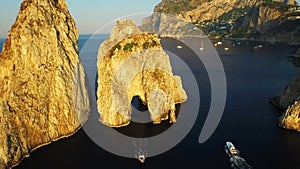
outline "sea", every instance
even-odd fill
[[[213,93],[218,98],[218,94],[224,96],[224,93],[213,92],[213,86],[218,86],[210,79],[215,69],[210,69],[205,60],[209,56],[204,54],[199,58],[195,52],[187,45],[181,41],[162,37],[161,42],[165,51],[175,56],[171,57],[174,74],[185,75],[184,70],[176,67],[176,62],[181,61],[189,68],[198,87],[197,91],[187,89],[188,101],[180,105],[176,115],[187,114],[183,117],[193,113],[197,114],[191,128],[177,144],[164,152],[151,156],[146,154],[146,162],[141,165],[135,157],[124,157],[100,146],[85,130],[81,129],[71,137],[59,140],[34,151],[15,168],[20,169],[41,169],[66,168],[74,169],[85,168],[110,169],[119,168],[142,169],[167,168],[227,169],[231,168],[230,160],[224,150],[225,141],[231,141],[240,152],[240,154],[253,168],[262,169],[270,168],[275,169],[291,169],[300,167],[300,133],[280,128],[277,124],[279,115],[283,112],[269,103],[269,99],[279,94],[284,89],[299,70],[299,62],[289,57],[290,53],[296,50],[296,46],[292,46],[284,44],[271,44],[258,42],[240,41],[225,41],[214,48],[222,64],[220,71],[225,74],[226,81],[225,94],[224,111],[218,112],[221,117],[220,121],[214,119],[218,123],[215,130],[209,138],[203,142],[199,143],[199,137],[213,104]],[[85,68],[91,94],[95,98],[97,52],[100,44],[110,35],[101,34],[96,36],[88,35],[81,35],[78,42],[80,53],[80,58]],[[174,124],[164,122],[157,127],[150,124],[144,124],[133,123],[126,127],[113,130],[119,133],[134,138],[150,139],[165,132],[181,121],[182,117]],[[192,97],[199,94],[200,101],[197,112],[188,105],[196,98]],[[157,140],[156,145],[171,142],[175,137],[176,131],[172,135],[164,140]],[[111,140],[121,146],[128,146],[121,140]],[[188,88],[190,82],[186,82],[183,76],[183,88]],[[144,145],[143,149],[151,153],[151,146]],[[135,98],[132,103],[133,106],[139,105],[139,99]],[[104,133],[98,132],[98,138],[105,137]],[[97,117],[97,112],[92,112],[91,117]],[[1,47],[5,40],[0,39]],[[208,43],[204,42],[204,51]],[[100,123],[94,124],[100,126]],[[218,104],[222,106],[222,102]]]

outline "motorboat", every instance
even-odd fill
[[[225,152],[229,155],[227,156],[232,157],[240,154],[239,153],[239,152],[231,142],[227,141],[225,147],[224,146]]]
[[[138,156],[138,159],[140,163],[144,163],[145,161],[145,155],[141,154]]]
[[[227,47],[225,47],[224,50],[227,51],[230,49]]]
[[[230,159],[231,167],[234,169],[253,169],[253,167],[248,164],[245,159],[240,156],[240,153],[231,142],[227,141],[225,145],[224,149],[226,153],[229,157]]]

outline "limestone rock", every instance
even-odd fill
[[[280,18],[285,14],[282,11],[275,8],[272,8],[260,5],[261,6],[254,6],[251,11],[247,14],[247,16],[241,18],[242,21],[243,19],[243,23],[242,25],[238,25],[238,23],[236,23],[235,27],[254,27],[256,31],[263,33],[264,33],[269,30],[276,25],[278,25],[280,22]]]
[[[235,8],[243,8],[247,6],[251,6],[258,2],[256,1],[258,0],[212,0],[214,1],[209,1],[198,6],[197,7],[197,8],[190,11],[188,11],[184,14],[184,18],[189,21],[192,22],[199,22],[216,19],[223,15],[223,14],[227,13]]]
[[[193,24],[189,22],[188,22],[183,18],[179,16],[169,14],[159,13],[155,13],[152,15],[144,19],[143,20],[142,27],[141,25],[140,29],[146,32],[149,32],[158,34],[162,37],[166,37],[187,36],[198,36],[202,35],[201,31]]]
[[[219,0],[212,0],[214,1],[205,0],[197,1],[196,4],[194,0],[189,2],[189,6],[181,5],[179,11],[170,12],[169,8],[173,8],[181,4],[185,4],[187,2],[182,0],[174,1],[164,0],[156,6],[154,14],[144,19],[141,28],[144,31],[150,32],[154,32],[163,36],[168,37],[168,35],[176,36],[189,35],[197,35],[202,34],[200,29],[196,29],[197,27],[192,23],[199,23],[205,21],[212,20],[216,19],[229,12],[235,8],[244,8],[244,7],[256,4],[258,0],[233,0],[229,1]],[[191,9],[189,8],[195,6]]]
[[[24,157],[28,157],[30,152],[39,147],[61,138],[69,136],[76,132],[81,126],[82,122],[86,120],[88,116],[89,106],[88,94],[85,85],[85,79],[84,70],[79,60],[77,43],[78,37],[78,32],[74,22],[68,10],[65,0],[25,0],[22,4],[17,18],[9,33],[8,38],[3,47],[2,53],[0,55],[0,161],[0,168],[10,168],[18,164]]]
[[[300,70],[297,75],[295,77],[289,84],[285,90],[280,94],[274,98],[271,99],[271,103],[272,103],[276,106],[281,109],[286,109],[296,101],[299,101],[300,99]]]
[[[154,11],[159,13],[170,14],[183,19],[188,22],[195,23],[200,28],[206,31],[207,25],[209,25],[209,32],[206,32],[208,36],[220,37],[210,32],[222,32],[217,28],[222,25],[227,24],[228,31],[223,36],[236,38],[240,38],[259,41],[263,41],[275,43],[280,42],[296,45],[300,45],[300,29],[298,29],[299,22],[295,21],[290,21],[289,19],[292,13],[297,14],[294,12],[290,12],[291,8],[283,3],[272,3],[271,1],[259,0],[196,0],[198,1],[190,0],[179,0],[173,1],[167,0],[163,0],[156,6]],[[143,23],[143,30],[148,30],[151,28],[145,29],[145,27],[152,27],[152,30],[160,30],[164,31],[166,28],[176,30],[175,27],[180,28],[171,16],[167,21],[157,14],[156,15],[146,18]],[[293,4],[292,0],[290,1],[283,1],[287,4]],[[183,30],[177,31],[178,35],[182,35]],[[228,17],[232,15],[231,19],[224,19]],[[242,13],[236,11],[238,11],[245,11]],[[164,34],[159,32],[159,34]]]
[[[163,50],[159,40],[158,36],[154,34],[144,33],[129,19],[124,21],[118,21],[109,38],[101,45],[98,56],[98,78],[97,99],[98,110],[100,114],[100,121],[104,124],[113,127],[119,127],[129,125],[131,117],[131,101],[134,96],[139,96],[143,103],[148,105],[151,119],[155,124],[167,119],[170,111],[170,122],[176,122],[175,111],[175,104],[184,102],[187,98],[186,94],[182,86],[180,76],[173,76],[172,69],[168,56]]]
[[[280,119],[280,123],[279,125],[287,129],[296,130],[300,132],[300,102],[298,101],[297,101],[287,109],[284,115],[283,119]]]
[[[199,22],[216,19],[235,8],[243,8],[247,6],[252,6],[258,2],[260,0],[195,0],[188,0],[190,1],[182,0],[172,1],[166,0],[162,0],[162,2],[158,4],[155,8],[154,12],[173,14],[180,13],[187,21],[192,22]],[[173,12],[174,8],[179,10],[176,10]],[[182,4],[184,5],[179,5]]]

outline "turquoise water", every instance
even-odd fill
[[[198,84],[201,95],[201,102],[198,116],[195,124],[190,132],[185,139],[172,149],[165,153],[154,157],[147,158],[146,163],[142,165],[135,159],[125,158],[111,154],[98,146],[91,140],[83,130],[81,130],[73,136],[67,139],[63,139],[48,146],[43,147],[33,152],[30,158],[25,159],[17,168],[21,169],[30,168],[32,169],[45,168],[130,168],[134,169],[141,168],[214,168],[218,169],[223,168],[230,168],[229,160],[223,149],[224,145],[227,140],[232,141],[240,151],[242,156],[255,168],[294,168],[300,166],[300,162],[298,158],[300,157],[300,135],[299,133],[279,128],[276,124],[277,118],[280,111],[268,103],[268,99],[276,95],[281,92],[296,73],[298,69],[289,60],[288,56],[291,51],[295,50],[295,47],[283,45],[275,46],[265,44],[262,49],[254,50],[255,43],[245,44],[233,47],[230,43],[224,43],[223,46],[217,48],[225,70],[227,82],[227,97],[225,110],[221,121],[215,132],[209,140],[202,144],[198,144],[198,138],[209,109],[211,96],[208,74],[203,65],[188,49],[184,50],[179,50],[176,48],[177,40],[163,39],[162,42],[164,48],[175,53],[184,60],[185,63],[191,67]],[[79,49],[88,48],[80,53],[80,57],[85,68],[90,84],[95,83],[96,70],[95,67],[97,61],[96,56],[100,43],[104,41],[107,35],[101,35],[92,39],[86,44],[90,37],[89,35],[83,35],[78,41]],[[138,131],[132,125],[118,132],[129,134]],[[231,49],[225,53],[224,48],[227,44]]]

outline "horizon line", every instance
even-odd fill
[[[85,33],[79,34],[79,38],[81,36],[86,36],[97,35],[95,36],[100,35],[107,35],[111,33],[108,32],[106,33]],[[5,37],[0,37],[1,40],[9,38],[7,37],[9,36]]]

